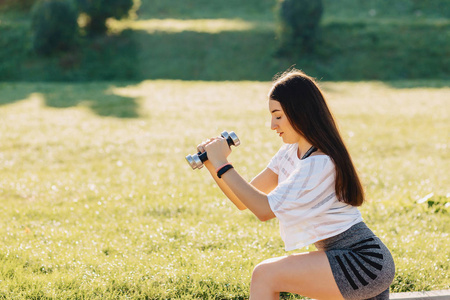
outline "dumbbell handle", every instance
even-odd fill
[[[197,155],[202,162],[203,164],[207,159],[208,161],[207,152],[198,152]],[[234,144],[233,140],[229,135],[226,139],[227,142],[230,147]],[[225,138],[223,135],[221,136]]]
[[[192,168],[194,169],[198,168],[199,169],[203,167],[203,163],[207,160],[208,160],[207,153],[205,152],[198,152],[197,154],[191,155],[186,156],[186,159]],[[234,145],[234,146],[238,146],[240,145],[240,141],[236,134],[233,132],[227,133],[229,132],[226,131],[222,132],[221,136],[226,139],[229,146]]]

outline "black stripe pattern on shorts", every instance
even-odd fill
[[[383,259],[383,255],[375,250],[382,248],[377,243],[374,238],[368,238],[350,246],[348,252],[340,255],[335,255],[335,258],[341,268],[342,272],[352,288],[356,291],[359,287],[368,285],[370,280],[375,280],[377,277],[377,273],[382,270],[383,266],[382,263]]]

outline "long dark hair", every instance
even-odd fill
[[[305,138],[308,142],[322,151],[332,159],[336,168],[336,178],[335,189],[338,200],[354,206],[360,206],[364,201],[364,191],[355,168],[324,97],[317,84],[313,78],[296,69],[292,69],[284,73],[276,79],[269,94],[269,99],[278,101],[294,129]]]

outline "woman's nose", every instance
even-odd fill
[[[276,130],[278,126],[275,121],[275,120],[272,119],[271,122],[271,128],[272,130]]]

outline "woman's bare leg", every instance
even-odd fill
[[[252,276],[250,292],[250,300],[279,299],[279,292],[289,292],[316,299],[330,299],[334,300],[343,299],[334,279],[329,262],[324,251],[316,251],[314,252],[298,254],[266,260],[255,267]]]

